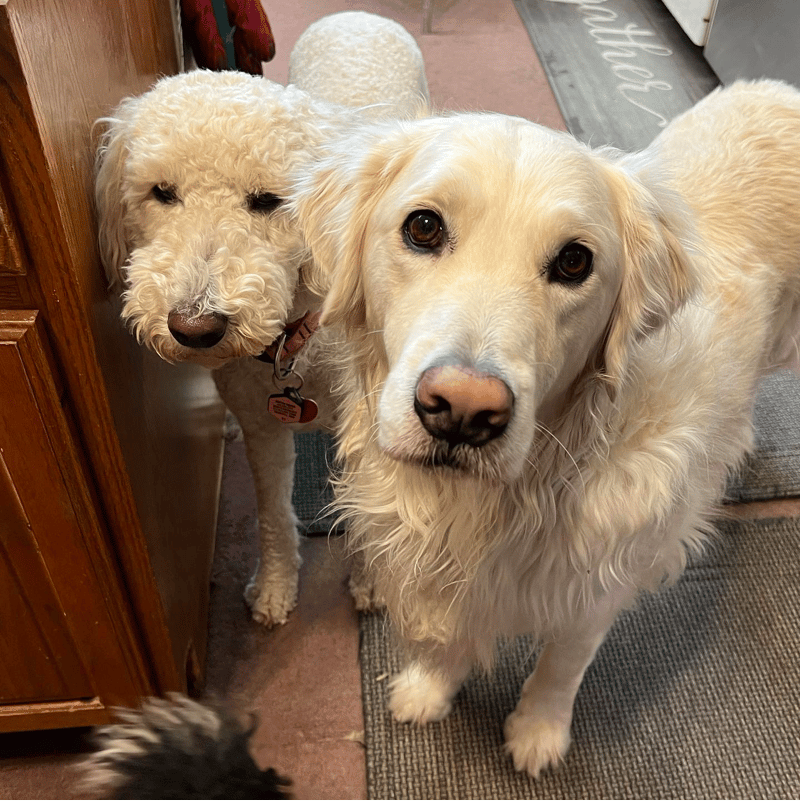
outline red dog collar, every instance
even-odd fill
[[[282,335],[278,337],[256,358],[269,363],[274,363],[281,338],[285,333],[285,338],[280,357],[282,363],[291,360],[302,348],[314,333],[318,330],[321,312],[308,312],[300,318],[287,324]]]

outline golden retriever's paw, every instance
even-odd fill
[[[367,578],[363,573],[357,575],[354,573],[350,578],[348,584],[349,590],[354,602],[356,609],[363,612],[377,612],[381,610],[385,607],[385,602],[383,598],[376,589],[374,583]]]
[[[296,570],[289,576],[269,576],[262,578],[257,571],[245,589],[244,598],[250,609],[254,621],[267,627],[283,624],[287,622],[289,613],[296,607],[298,592],[298,576]]]
[[[351,570],[348,584],[349,590],[357,610],[364,612],[377,612],[385,608],[385,600],[377,588],[373,575],[366,567],[364,555],[361,551],[357,551],[351,556],[350,563]]]
[[[559,721],[546,719],[542,714],[528,714],[519,711],[515,711],[507,717],[504,728],[506,744],[504,749],[512,757],[516,771],[526,772],[535,779],[539,777],[540,773],[550,767],[556,767],[563,761],[571,742],[569,724],[565,725]]]
[[[391,680],[389,707],[395,719],[400,722],[422,725],[444,719],[451,711],[453,697],[458,688],[453,689],[452,684],[438,675],[428,672],[414,662]]]

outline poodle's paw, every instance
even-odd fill
[[[405,722],[420,725],[444,719],[451,711],[453,698],[458,689],[458,684],[453,688],[453,683],[437,674],[427,671],[417,663],[412,663],[392,679],[390,686],[390,694],[389,707],[395,719],[399,722]]]
[[[356,608],[358,611],[371,613],[379,611],[385,607],[385,601],[375,586],[374,582],[364,573],[354,571],[349,578],[348,586]]]
[[[298,575],[296,570],[288,575],[268,575],[262,576],[259,569],[245,588],[244,598],[251,611],[253,620],[260,624],[269,627],[286,623],[289,614],[296,607],[298,592]]]
[[[540,713],[531,713],[515,710],[506,718],[504,730],[506,743],[505,750],[512,757],[516,771],[526,772],[535,779],[547,768],[557,766],[563,761],[571,742],[569,721],[565,725],[561,720],[549,719]]]

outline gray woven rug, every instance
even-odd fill
[[[788,370],[782,370],[764,379],[761,383],[755,404],[756,450],[741,469],[738,476],[733,477],[727,490],[727,500],[744,502],[800,496],[800,377]]]
[[[327,535],[332,529],[336,517],[329,512],[329,505],[333,500],[333,494],[329,479],[330,470],[335,458],[334,438],[322,432],[306,432],[295,435],[295,446],[297,457],[295,465],[295,480],[292,499],[294,508],[298,519],[300,533],[307,536]]]
[[[386,709],[387,676],[401,667],[384,619],[362,615],[362,687],[366,724],[366,751],[369,797],[398,799],[607,798],[797,798],[800,794],[800,519],[782,519],[741,523],[721,522],[715,548],[691,565],[675,588],[645,599],[639,608],[620,617],[587,673],[577,699],[573,729],[573,745],[563,765],[536,782],[516,772],[502,749],[502,726],[534,661],[532,643],[523,639],[504,646],[494,675],[472,677],[458,696],[452,715],[445,721],[421,728],[394,723]]]

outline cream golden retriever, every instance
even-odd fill
[[[800,93],[778,82],[757,82],[718,90],[671,124],[646,151],[633,155],[590,149],[568,136],[513,117],[471,114],[376,126],[352,138],[297,185],[293,204],[328,295],[322,324],[342,325],[347,337],[340,448],[346,466],[336,500],[407,648],[411,662],[392,682],[391,709],[398,720],[422,724],[443,718],[473,665],[491,666],[498,637],[534,632],[545,647],[505,725],[506,745],[516,767],[534,776],[563,758],[568,748],[574,699],[588,666],[620,610],[681,574],[688,552],[702,547],[729,474],[753,445],[752,406],[759,377],[796,357],[800,275]]]

